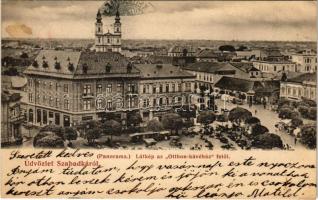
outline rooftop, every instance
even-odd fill
[[[233,66],[228,63],[222,62],[197,62],[188,65],[184,67],[183,68],[183,69],[188,70],[200,72],[215,73],[218,71],[227,71],[227,70],[231,71],[233,70]]]
[[[31,66],[30,66],[23,72],[26,74],[34,74],[39,75],[56,77],[63,78],[86,78],[91,77],[114,76],[132,74],[139,74],[139,71],[132,66],[128,74],[128,66],[129,62],[124,56],[119,53],[111,52],[84,52],[66,51],[46,50],[42,50],[35,59]]]
[[[183,71],[179,68],[170,64],[135,64],[136,68],[141,72],[141,77],[146,79],[157,78],[194,78],[195,76],[185,71]]]
[[[304,73],[306,74],[302,74],[298,76],[288,79],[289,82],[303,83],[304,82],[316,82],[317,78],[317,74],[315,73]]]

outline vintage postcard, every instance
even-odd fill
[[[190,199],[194,198],[215,199],[316,199],[317,87],[317,1],[149,1],[127,0],[88,1],[2,0],[1,5],[1,158],[0,198],[50,198],[67,199],[71,198],[102,199]]]

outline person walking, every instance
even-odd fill
[[[257,110],[255,108],[255,115],[257,115]]]
[[[294,140],[295,146],[297,142],[297,140],[296,136]]]

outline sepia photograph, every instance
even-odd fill
[[[283,151],[316,150],[317,80],[317,52],[316,1],[128,1],[117,0],[99,1],[32,1],[2,0],[1,5],[2,14],[1,39],[1,148],[10,149],[42,148],[59,149],[180,150],[279,150]]]

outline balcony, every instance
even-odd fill
[[[83,100],[84,99],[94,98],[94,94],[92,93],[83,93],[82,96]]]

